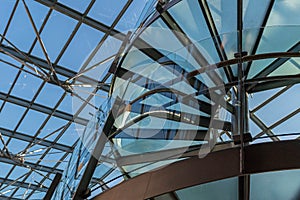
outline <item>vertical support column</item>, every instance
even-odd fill
[[[54,178],[44,198],[42,199],[45,200],[50,200],[52,198],[55,191],[62,177],[62,174],[61,173],[57,173]]]
[[[237,115],[237,121],[236,119],[237,127],[237,131],[240,136],[241,146],[241,151],[240,168],[240,172],[243,173],[244,167],[244,149],[243,151],[244,143],[244,118],[245,114],[244,113],[245,107],[244,103],[245,95],[244,81],[243,83],[244,73],[242,59],[242,50],[243,32],[242,34],[243,28],[243,0],[238,0],[237,5],[237,48],[238,52],[234,55],[239,59],[238,66],[238,72],[237,99],[236,107]]]
[[[236,114],[236,123],[237,134],[239,135],[240,145],[240,172],[241,176],[239,178],[239,200],[249,200],[249,194],[250,176],[244,174],[245,168],[245,155],[244,146],[246,142],[244,134],[248,132],[248,116],[247,118],[248,104],[247,97],[244,83],[245,77],[244,62],[243,64],[242,57],[247,54],[243,51],[243,0],[237,0],[237,52],[234,56],[239,59],[238,66],[238,80],[237,91]]]

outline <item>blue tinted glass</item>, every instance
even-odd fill
[[[266,14],[267,9],[270,3],[270,0],[247,0],[243,2],[244,6],[244,18],[243,25],[244,29],[247,29],[261,27],[261,25]]]
[[[9,18],[14,6],[17,1],[3,1],[1,2],[0,11],[0,18],[2,22],[0,24],[0,31],[1,35],[3,33]]]
[[[43,138],[50,134],[54,132],[58,129],[67,124],[67,121],[59,118],[55,117],[52,116],[48,121],[44,127],[43,128],[38,137]],[[57,132],[46,138],[48,140],[54,140],[56,136],[60,133],[61,130]]]
[[[83,13],[89,4],[90,2],[90,0],[59,0],[59,2],[65,5],[82,13]]]
[[[25,133],[29,135],[34,136],[37,132],[37,131],[44,121],[48,115],[46,115],[42,113],[32,110],[29,110],[25,117],[22,121],[21,125],[18,127],[17,131],[20,132]],[[32,123],[33,122],[35,123]]]
[[[179,41],[174,34],[163,21],[160,17],[159,19],[152,23],[150,27],[149,27],[142,33],[140,37],[144,40],[154,48],[165,54],[169,54],[178,50],[182,48],[182,44]]]
[[[13,166],[14,165],[3,163],[1,163],[0,177],[5,177],[10,170]],[[1,145],[1,150],[3,147],[1,143]],[[3,140],[6,141],[6,139]]]
[[[300,135],[299,127],[300,114],[299,113],[288,119],[274,128],[272,129],[275,134],[286,134],[295,133],[299,133],[298,135],[296,135],[289,137],[282,137],[282,141],[284,138],[284,140],[291,139],[295,139],[299,137]]]
[[[29,144],[30,143],[21,140],[15,139],[11,139],[8,145],[7,146],[7,147],[11,153],[12,152],[14,154],[20,153],[19,152],[24,150]]]
[[[71,94],[67,93],[63,100],[60,104],[58,108],[58,110],[59,110],[69,113],[74,113],[74,111],[72,109],[72,104],[73,102]]]
[[[30,171],[28,168],[16,166],[12,173],[9,175],[9,179],[10,179],[14,180],[18,178],[24,174]]]
[[[284,52],[291,48],[293,46],[299,41],[298,34],[300,30],[300,26],[276,26],[272,27],[269,27],[265,28],[261,41],[258,48],[257,53],[276,52]],[[282,35],[286,35],[284,34],[289,33],[289,37],[282,37]]]
[[[292,0],[286,1],[282,0],[279,0],[275,1],[274,5],[269,17],[268,21],[267,26],[282,25],[299,25],[300,23],[300,18],[294,16],[297,16],[300,6],[300,2],[297,0]]]
[[[0,85],[0,91],[3,92],[8,93],[9,90],[12,85],[15,78],[18,72],[18,70],[17,69],[10,66],[9,65],[2,62],[0,62],[0,80],[1,78]],[[3,58],[1,54],[0,57],[1,58]]]
[[[52,108],[56,105],[59,100],[59,98],[63,95],[64,91],[62,88],[55,85],[50,84],[46,83],[38,96],[35,101],[36,103],[44,105],[48,107]],[[55,99],[53,98],[54,96],[55,98]]]
[[[58,141],[60,143],[67,144],[68,146],[72,146],[77,140],[79,138],[79,134],[78,131],[83,131],[81,130],[85,128],[84,127],[79,125],[75,125],[73,122],[72,124],[62,136]]]
[[[131,4],[129,8],[127,9],[125,13],[120,20],[116,26],[116,30],[117,29],[123,32],[127,32],[127,31],[132,29],[136,27],[135,26],[138,20],[145,5],[147,1],[148,0],[134,0]]]
[[[209,0],[208,3],[210,9],[216,26],[218,30],[219,34],[227,33],[232,32],[237,30],[237,21],[236,23],[237,15],[237,9],[236,11],[237,5],[237,1],[235,0],[226,0],[228,1],[220,0]]]
[[[88,57],[97,45],[101,39],[104,34],[88,26],[83,24],[84,25],[81,25],[78,31],[62,57],[59,63],[61,65],[73,70],[78,71],[82,66],[84,62]]]
[[[299,62],[300,64],[300,59],[298,58],[292,58],[286,62],[279,67],[271,73],[270,74],[269,76],[273,76],[290,75],[296,75],[300,73],[300,67]]]
[[[11,94],[14,96],[21,97],[30,101],[32,100],[42,83],[43,81],[43,80],[29,74],[25,72],[22,72],[18,78],[18,79],[13,89]]]
[[[0,113],[0,127],[7,128],[11,130],[14,130],[15,126],[16,126],[19,120],[22,116],[25,110],[25,108],[18,106],[15,105],[10,103],[6,103],[4,107]]]
[[[88,15],[93,18],[107,25],[111,25],[114,20],[122,9],[126,2],[127,1],[119,0],[113,0],[115,1],[107,0],[103,0],[99,1],[95,1],[93,8],[91,10]]]
[[[258,111],[257,110],[257,115],[265,122],[268,127],[277,121],[286,116],[290,113],[296,110],[300,107],[300,103],[298,100],[300,97],[300,93],[298,92],[300,88],[300,84],[294,86],[286,92],[281,95],[275,99]],[[288,104],[287,102],[286,104],[287,100],[288,98]],[[272,113],[272,115],[269,114]],[[294,98],[289,98],[292,97]]]
[[[35,191],[33,194],[33,195],[30,196],[30,198],[35,199],[43,199],[45,197],[46,193],[44,192],[39,192]]]
[[[286,171],[272,172],[252,175],[250,179],[250,189],[251,187],[250,196],[250,200],[267,200],[265,199],[280,200],[284,199],[287,200],[295,200],[300,198],[300,170],[292,170],[290,171]]]
[[[178,3],[169,10],[170,13],[174,19],[178,24],[185,34],[186,33],[192,40],[197,41],[199,41],[212,36],[209,33],[207,25],[205,21],[199,4],[198,1],[189,1],[185,0]]]
[[[62,152],[58,154],[54,154],[51,152],[56,152],[56,150],[51,149],[41,161],[40,164],[43,165],[53,167],[55,164],[56,166],[56,163],[60,162],[61,157],[64,155],[64,152]]]
[[[238,178],[229,178],[231,179],[227,179],[213,182],[200,185],[176,191],[176,193],[180,200],[197,200],[201,199],[210,200],[237,200],[238,198]]]
[[[42,39],[46,50],[48,54],[51,61],[54,62],[61,49],[62,49],[65,43],[73,30],[75,26],[76,22],[75,20],[55,11],[53,11],[46,25],[45,26],[41,35],[41,39]],[[38,43],[37,43],[32,53],[32,54],[37,56],[46,60],[46,57],[45,57],[40,44]],[[62,27],[64,28],[59,28]]]
[[[28,51],[32,43],[36,36],[33,28],[24,6],[22,2],[19,2],[17,9],[13,18],[9,29],[7,35],[7,39],[11,42],[18,48],[25,52]],[[39,29],[41,25],[43,22],[44,17],[46,16],[48,10],[49,9],[34,1],[26,1],[26,3],[32,16],[37,29]],[[21,33],[22,37],[19,37]]]

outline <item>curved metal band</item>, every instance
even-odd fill
[[[96,200],[112,200],[116,199],[129,200],[142,200],[157,196],[162,194],[192,186],[241,175],[280,170],[299,169],[300,167],[300,140],[292,140],[288,141],[285,141],[269,143],[264,143],[246,146],[245,149],[245,170],[243,174],[240,173],[239,164],[239,160],[240,148],[232,148],[214,152],[201,159],[197,157],[194,157],[174,163],[160,169],[146,173],[126,181],[122,183],[94,198]]]

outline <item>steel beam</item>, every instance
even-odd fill
[[[271,129],[266,126],[255,114],[250,111],[250,118],[262,131],[262,132],[258,134],[253,138],[257,138],[264,134],[268,135],[273,141],[279,141],[279,138],[273,133]]]
[[[9,158],[5,157],[0,157],[0,162],[1,162],[13,165],[17,165],[23,167],[27,167],[32,168],[36,170],[45,172],[50,173],[62,173],[63,171],[59,169],[52,168],[47,166],[37,164],[29,162],[26,162],[26,160],[23,164],[15,161]]]
[[[15,132],[11,130],[0,127],[0,131],[2,135],[12,138],[13,138],[31,143],[36,143],[36,144],[48,147],[52,146],[50,147],[65,152],[70,152],[72,151],[72,147],[62,144],[57,143],[53,143],[52,141],[41,139],[43,138],[34,138],[31,136],[23,133],[17,132]]]
[[[267,23],[271,12],[273,8],[273,6],[275,2],[275,0],[271,0],[267,9],[263,20],[258,33],[256,39],[255,43],[254,44],[251,52],[250,55],[255,55],[259,46],[259,45],[262,40],[263,34]],[[252,66],[252,61],[251,61],[247,64],[246,72],[245,73],[247,77],[248,75],[250,70],[251,64]]]
[[[58,185],[61,179],[62,175],[63,174],[57,173],[59,174],[56,174],[48,190],[47,191],[47,192],[43,200],[51,200],[51,198],[52,198],[56,188],[57,188]]]
[[[197,156],[170,164],[164,167],[143,174],[134,178],[127,180],[94,198],[96,200],[108,200],[121,199],[125,200],[138,199],[146,199],[166,193],[193,186],[232,177],[243,175],[273,171],[295,169],[300,169],[300,162],[299,164],[300,155],[299,149],[300,141],[299,140],[288,141],[265,143],[245,146],[245,171],[241,175],[239,167],[239,161],[240,153],[239,148],[232,148],[220,151],[210,153],[205,157],[201,159]]]
[[[14,96],[8,95],[2,92],[0,92],[0,98],[1,100],[9,102],[26,108],[30,108],[39,112],[46,113],[44,114],[52,115],[59,118],[69,121],[75,121],[73,122],[86,126],[89,120],[78,117],[74,118],[73,115],[70,114],[59,110],[53,111],[53,109],[40,104],[35,103],[31,103],[30,101],[23,99]]]
[[[50,70],[50,67],[46,60],[36,57],[32,55],[28,55],[24,52],[22,52],[22,54],[19,53],[14,49],[5,45],[1,44],[0,47],[0,52],[6,54],[8,53],[25,62],[30,63],[34,65],[36,65],[44,69],[49,70]],[[97,86],[98,85],[101,90],[108,92],[109,90],[109,86],[101,84],[100,83],[100,82],[87,76],[82,75],[75,79],[79,82],[83,83]],[[53,63],[52,64],[57,74],[64,76],[68,78],[71,78],[77,75],[77,72],[71,70],[65,67],[60,66]],[[23,56],[26,55],[28,56]]]
[[[45,187],[30,183],[23,182],[21,181],[17,181],[9,179],[1,178],[0,176],[0,182],[3,184],[19,187],[26,188],[43,192],[46,192],[47,190],[47,188]],[[1,200],[2,198],[2,196],[0,196]]]
[[[83,16],[83,14],[79,12],[60,3],[53,0],[34,0],[54,10],[70,17],[89,26],[98,30],[105,33],[109,32],[110,35],[113,36],[118,39],[123,40],[127,36],[114,29],[112,29],[108,26],[94,19],[87,16]]]
[[[288,58],[279,58],[274,61],[260,72],[253,78],[255,78],[264,77],[268,75],[277,69],[289,60],[290,58],[286,57]],[[297,43],[292,47],[287,51],[289,52],[296,52],[296,53],[300,51],[300,42]]]

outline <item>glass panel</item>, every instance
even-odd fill
[[[30,170],[24,167],[15,166],[15,167],[12,173],[10,174],[9,179],[15,180],[24,174],[28,173]]]
[[[25,161],[34,162],[38,162],[39,160],[45,152],[49,147],[42,146],[37,143],[30,143],[32,144],[28,144],[27,148],[26,146],[26,151],[24,150],[23,149],[22,153],[24,156]]]
[[[144,40],[154,48],[163,53],[167,55],[178,50],[182,48],[182,45],[178,40],[173,33],[163,21],[160,17],[158,20],[151,24],[152,25],[145,30],[144,30],[140,37]]]
[[[238,178],[228,178],[230,179],[226,179],[209,183],[204,184],[176,191],[176,193],[180,200],[197,200],[201,199],[210,200],[237,200],[238,198]]]
[[[58,110],[63,111],[67,113],[71,113],[74,114],[75,112],[74,110],[73,112],[72,105],[73,101],[72,97],[70,93],[67,93],[63,100],[60,104],[58,108]]]
[[[95,68],[101,68],[97,70],[99,70],[103,67],[100,66],[103,65],[114,60],[115,57],[112,55],[115,55],[119,50],[121,46],[122,42],[122,41],[115,38],[111,36],[108,36],[106,40],[100,45],[102,46],[99,45],[94,49],[97,50],[95,54],[91,59],[87,66],[87,68],[92,68],[90,67],[98,66]],[[95,78],[95,74],[92,74],[94,70],[92,70],[86,73],[89,77],[91,77],[97,80],[100,79],[100,80],[102,79],[97,76]],[[95,73],[98,73],[102,75],[104,70],[102,70],[100,71]]]
[[[55,11],[53,11],[46,25],[45,26],[41,35],[41,40],[42,38],[43,42],[48,54],[51,61],[54,62],[60,51],[63,47],[69,36],[75,27],[76,21],[71,18],[67,17],[67,16]],[[45,56],[39,43],[37,43],[32,53],[33,55],[37,56],[46,60]],[[64,27],[62,28],[59,27]]]
[[[115,170],[107,176],[104,180],[106,182],[110,182],[107,185],[110,187],[112,187],[124,180],[121,172],[117,169]],[[111,180],[117,177],[120,176],[120,178],[113,180]]]
[[[14,129],[18,123],[18,122],[22,116],[25,110],[25,108],[18,106],[15,105],[10,103],[6,103],[4,107],[0,113],[0,127],[7,128],[11,130],[15,130]]]
[[[192,87],[189,83],[186,82],[188,81],[179,81],[177,82],[171,86],[169,87],[175,90],[179,91],[187,95],[194,94],[198,91]]]
[[[40,164],[43,165],[51,167],[55,167],[53,166],[60,162],[61,157],[64,155],[64,152],[62,152],[59,154],[53,154],[51,153],[57,151],[52,149],[51,149],[41,161]]]
[[[14,165],[4,163],[2,162],[1,164],[0,177],[5,177],[11,169],[13,166]],[[1,142],[1,149],[3,149],[3,146]],[[3,140],[6,141],[6,139]]]
[[[78,125],[79,124],[75,125],[73,122],[71,125],[58,141],[60,143],[67,144],[65,145],[71,146],[78,140],[79,136],[80,133],[84,130],[84,126]]]
[[[208,3],[211,12],[216,26],[219,33],[220,34],[232,32],[237,30],[237,21],[236,23],[237,15],[237,1],[235,0],[229,0],[225,1],[221,0],[209,0]]]
[[[45,192],[41,192],[35,191],[30,197],[30,198],[35,199],[43,199],[45,197],[46,193]]]
[[[261,41],[257,50],[257,53],[261,53],[280,52],[285,52],[290,49],[294,46],[298,48],[299,50],[299,44],[297,44],[299,41],[298,34],[300,30],[300,26],[294,26],[290,25],[292,26],[278,26],[268,27],[264,29],[264,32]],[[289,37],[281,37],[286,34],[289,33]]]
[[[185,0],[178,3],[170,9],[168,11],[184,32],[186,34],[194,41],[199,41],[212,36],[209,33],[207,25],[204,18],[198,1],[189,1]]]
[[[109,164],[105,164],[107,163],[98,165],[94,172],[94,173],[93,177],[98,178],[99,178],[99,179],[103,177],[103,175],[107,173],[112,167],[113,169],[113,166]]]
[[[122,9],[126,2],[127,1],[119,0],[114,0],[113,2],[109,0],[103,0],[99,1],[95,1],[94,5],[88,15],[98,21],[107,25],[111,25],[112,24],[114,20]]]
[[[300,7],[300,2],[297,0],[292,0],[286,1],[282,0],[278,0],[276,1],[275,2],[273,8],[268,21],[267,26],[286,25],[299,25],[300,23],[300,18],[298,17],[294,17],[298,15],[298,11]],[[292,34],[289,33],[290,37]]]
[[[295,75],[300,74],[300,59],[298,58],[292,58],[290,59],[279,67],[268,76],[274,76],[291,75]]]
[[[82,13],[83,13],[89,4],[90,2],[90,0],[71,0],[73,1],[67,0],[59,0],[59,2],[65,5]]]
[[[25,198],[27,193],[28,196],[27,189],[28,188],[22,188],[20,187],[15,189],[17,189],[17,192],[13,195],[20,198]],[[32,191],[31,189],[30,191]]]
[[[9,18],[14,6],[17,3],[14,1],[3,1],[2,3],[1,1],[0,14],[0,18],[2,21],[2,23],[0,23],[0,31],[1,35],[3,33],[9,19]]]
[[[24,199],[27,199],[29,194],[34,191],[30,189],[26,189],[24,193],[23,191],[19,194],[23,196],[18,196]]]
[[[54,132],[58,129],[67,124],[68,121],[55,117],[52,116],[48,121],[41,131],[38,137],[43,138],[47,136],[49,137],[45,138],[47,140],[54,140],[56,137],[61,131]],[[55,134],[51,134],[51,133],[53,133]],[[52,135],[48,136],[50,134]]]
[[[124,33],[136,27],[136,24],[140,16],[145,5],[148,0],[134,0],[124,14],[116,26],[116,30],[117,29]]]
[[[95,48],[98,44],[104,34],[84,24],[82,24],[76,34],[66,51],[59,62],[59,64],[75,71],[79,71],[79,69],[83,66],[84,62]]]
[[[68,166],[69,161],[71,156],[71,154],[68,154],[68,155],[65,159],[61,160],[62,162],[61,161],[58,167],[58,169],[65,171],[66,171],[66,170]]]
[[[172,101],[174,100],[171,99],[166,97],[166,96],[159,94],[154,94],[152,95],[147,97],[143,99],[140,103],[142,104],[149,105],[154,107],[158,107],[163,106],[163,105],[171,102]]]
[[[7,33],[7,39],[11,42],[18,48],[23,51],[27,52],[31,46],[36,36],[34,30],[32,26],[29,18],[27,14],[23,3],[19,2],[18,6],[13,18],[9,29]],[[38,30],[43,22],[44,17],[45,17],[48,10],[49,9],[34,1],[26,1],[26,3],[29,9],[32,16],[34,22]],[[22,37],[19,37],[21,33]]]
[[[273,132],[275,132],[277,134],[294,134],[296,135],[286,136],[280,137],[281,140],[295,139],[299,137],[300,136],[299,125],[300,118],[300,114],[299,113],[297,114],[291,118],[287,120],[281,124],[274,128],[273,127]]]
[[[284,199],[287,200],[295,200],[300,198],[300,170],[292,170],[288,171],[271,172],[265,173],[252,175],[250,179],[250,199],[253,200],[267,200],[265,199],[280,200]]]
[[[243,2],[244,6],[244,18],[243,25],[244,29],[256,28],[261,27],[261,25],[266,14],[267,9],[270,3],[270,0],[247,0]],[[235,8],[234,6],[233,9]]]
[[[11,139],[8,145],[7,144],[7,148],[10,149],[8,150],[14,154],[16,154],[24,150],[29,144],[30,143],[21,140],[15,139]]]
[[[256,60],[252,62],[248,75],[248,77],[249,79],[254,78],[258,75],[258,73],[262,71],[264,69],[271,63],[276,59],[264,59],[262,60]]]
[[[254,93],[250,95],[249,96],[248,103],[249,101],[249,109],[252,110],[268,99],[272,96],[278,92],[282,89],[283,89],[283,87],[281,88],[277,88],[260,92]]]
[[[3,184],[3,187],[7,187],[2,191],[1,190],[0,194],[6,196],[10,196],[16,188],[15,186],[10,186],[7,184]]]
[[[275,99],[258,111],[257,110],[257,114],[262,121],[268,126],[270,126],[274,123],[278,121],[289,114],[290,113],[294,111],[300,107],[300,103],[298,100],[300,97],[300,93],[298,92],[300,88],[300,84],[294,86],[290,89]],[[269,114],[272,113],[272,115]],[[289,98],[292,97],[294,98]]]
[[[48,107],[52,108],[56,105],[59,100],[59,98],[63,95],[64,91],[61,87],[47,83],[46,83],[41,91],[35,101],[36,103],[44,105]],[[55,97],[55,99],[53,98],[50,97]]]
[[[16,76],[18,72],[18,70],[17,69],[10,66],[2,62],[0,62],[0,80],[1,78],[0,85],[0,91],[3,92],[8,93],[8,92],[11,87]],[[7,59],[7,57],[2,55],[0,55],[0,59],[8,60]]]
[[[29,110],[25,117],[22,121],[21,125],[18,127],[17,131],[23,133],[25,133],[29,135],[34,136],[37,132],[40,127],[44,121],[44,120],[49,116],[44,114],[33,110]]]
[[[11,94],[14,96],[20,97],[28,100],[31,101],[37,92],[43,81],[44,80],[42,80],[24,72],[22,72],[18,78],[18,79],[13,89]]]

